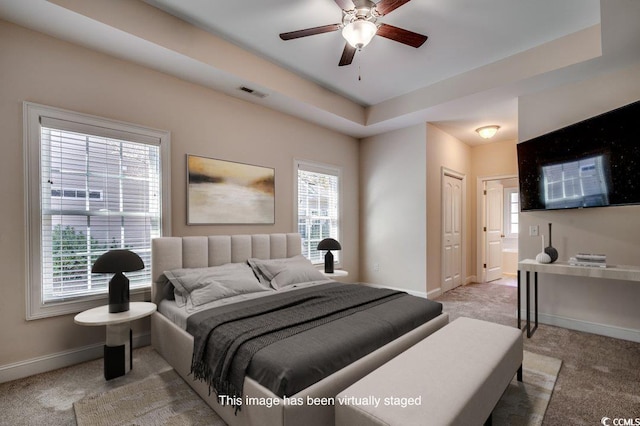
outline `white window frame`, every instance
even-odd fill
[[[511,219],[511,213],[519,213],[519,197],[518,200],[518,210],[514,212],[512,210],[512,206],[511,197],[513,193],[518,194],[520,189],[513,187],[515,188],[505,188],[504,191],[504,229],[504,234],[506,238],[510,238],[517,239],[519,235],[518,233],[511,233],[511,226],[512,224]]]
[[[298,223],[299,219],[298,212],[298,171],[300,169],[313,172],[337,176],[338,180],[338,213],[337,226],[338,230],[336,239],[342,243],[343,203],[343,172],[341,167],[337,166],[313,161],[294,159],[294,201],[293,205],[294,211],[293,217],[294,221],[294,228],[298,233]],[[342,268],[342,255],[339,253],[333,253],[336,258],[335,267]],[[324,265],[324,261],[312,263],[317,266]]]
[[[161,161],[161,235],[171,235],[170,161],[170,132],[162,130],[153,129],[133,124],[28,102],[23,102],[24,179],[25,193],[24,207],[25,211],[26,308],[26,319],[30,320],[74,313],[105,304],[107,300],[107,294],[89,295],[66,301],[42,303],[41,253],[41,230],[42,226],[41,211],[41,162],[40,158],[41,140],[41,128],[40,119],[44,117],[76,123],[80,126],[88,126],[99,132],[101,136],[114,137],[133,134],[142,139],[159,141]],[[131,301],[142,301],[149,294],[151,282],[149,286],[131,291]]]

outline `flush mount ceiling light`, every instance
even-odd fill
[[[487,139],[491,138],[496,134],[500,127],[501,126],[495,125],[491,125],[487,126],[484,126],[477,129],[476,130],[476,131],[482,138]]]

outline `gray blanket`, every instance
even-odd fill
[[[391,290],[333,283],[243,302],[234,306],[234,309],[210,310],[193,315],[188,320],[187,331],[194,336],[194,350],[191,369],[194,378],[206,381],[219,395],[242,396],[243,384],[246,371],[254,354],[261,349],[273,343],[304,331],[403,296],[405,293]]]

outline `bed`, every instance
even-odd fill
[[[301,254],[301,238],[297,233],[218,236],[163,237],[152,241],[152,301],[158,305],[158,311],[153,314],[151,320],[152,345],[191,387],[230,425],[334,425],[334,407],[330,402],[338,393],[373,370],[448,323],[448,315],[440,310],[436,313],[431,311],[437,303],[390,291],[366,302],[367,310],[358,307],[340,310],[344,313],[356,308],[356,313],[335,320],[292,335],[257,352],[251,362],[247,375],[241,382],[242,396],[251,400],[254,404],[243,404],[239,410],[232,400],[221,400],[210,388],[210,382],[195,379],[191,372],[195,341],[197,354],[201,349],[201,337],[190,334],[205,311],[220,315],[251,309],[260,309],[265,303],[282,304],[281,298],[312,299],[320,294],[340,293],[356,291],[365,286],[343,285],[315,276],[307,282],[291,285],[287,283],[274,290],[277,279],[270,275],[264,265],[271,267],[275,264],[295,265]],[[315,355],[324,350],[332,353],[330,336],[342,334],[343,330],[357,328],[358,336],[367,334],[366,326],[372,317],[388,315],[396,316],[408,306],[427,304],[431,314],[427,322],[412,325],[408,331],[394,325],[390,328],[401,330],[399,337],[388,338],[389,342],[360,356],[349,351],[349,356],[358,356],[355,360],[339,361],[346,364],[323,378],[311,379],[309,383],[284,384],[277,388],[269,382],[265,382],[265,376],[282,376],[281,372],[270,374],[268,368],[253,367],[263,359],[270,363],[268,354],[278,348],[286,348],[288,344],[314,348],[308,361],[300,362],[300,358],[291,358],[296,351],[286,351],[287,363],[299,364],[311,371],[324,367],[324,358]],[[269,288],[269,282],[261,282],[265,291],[253,291],[210,302],[205,295],[198,307],[196,292],[191,292],[193,301],[180,300],[181,279],[195,271],[224,269],[228,267],[245,269],[250,260],[258,281],[273,279]],[[309,343],[301,343],[306,333],[310,335]],[[391,309],[382,305],[404,307],[401,309]],[[358,297],[375,297],[367,293]],[[278,271],[290,269],[278,266]],[[200,306],[213,308],[203,311]]]

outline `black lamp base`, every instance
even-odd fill
[[[331,252],[332,251],[327,251],[327,252],[325,256],[325,263],[324,272],[327,273],[334,273],[334,257]]]
[[[114,313],[129,311],[129,279],[120,272],[117,272],[112,278],[109,283],[109,313]]]

